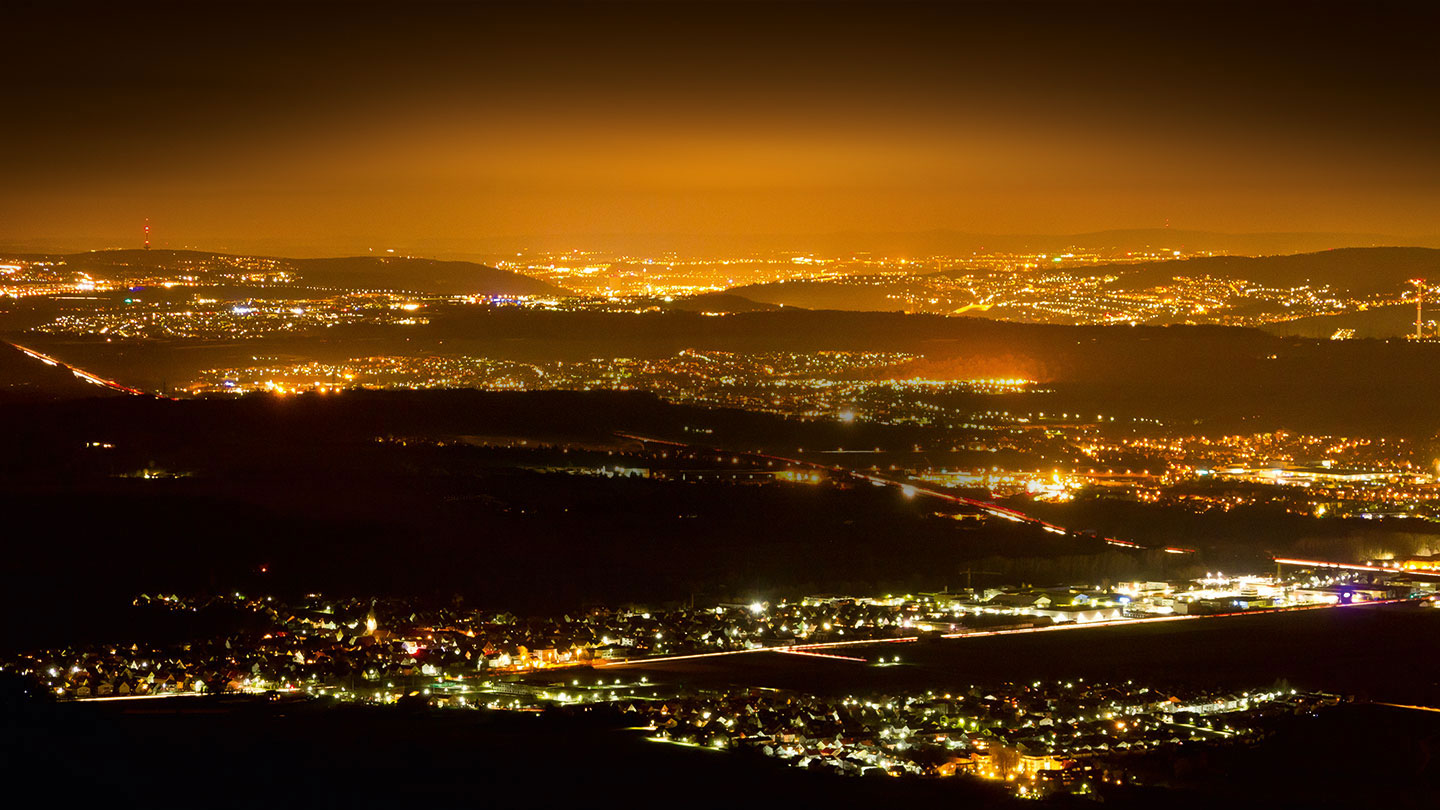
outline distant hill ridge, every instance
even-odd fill
[[[1337,249],[1311,253],[1257,257],[1235,256],[1200,257],[1175,261],[1103,266],[1095,268],[1096,274],[1107,272],[1124,273],[1120,285],[1131,288],[1161,284],[1176,276],[1207,276],[1231,279],[1242,279],[1261,285],[1289,287],[1307,284],[1324,285],[1360,293],[1394,291],[1413,278],[1425,278],[1440,283],[1440,249],[1417,247],[1367,247]]]
[[[944,229],[894,232],[851,230],[816,233],[590,233],[435,239],[404,245],[409,250],[448,255],[505,255],[516,250],[564,252],[582,244],[589,250],[632,256],[673,252],[694,257],[723,258],[766,252],[794,255],[811,253],[835,256],[866,255],[917,258],[940,255],[961,256],[977,253],[1145,252],[1155,250],[1181,250],[1189,254],[1207,252],[1251,256],[1302,253],[1343,247],[1408,244],[1440,247],[1440,234],[1418,235],[1330,232],[1276,232],[1240,233],[1156,227],[1106,230],[1075,233],[981,233]]]
[[[1309,284],[1362,295],[1399,292],[1415,277],[1440,283],[1440,249],[1417,247],[1368,247],[1335,249],[1312,253],[1264,256],[1223,256],[1130,263],[1067,266],[1065,271],[1089,277],[1117,276],[1108,288],[1116,291],[1144,289],[1163,285],[1180,276],[1243,280],[1262,286],[1291,287]],[[759,302],[795,307],[863,311],[897,311],[905,308],[903,293],[919,276],[900,277],[866,277],[849,280],[807,280],[747,285],[724,291],[728,294]],[[945,275],[963,275],[966,271],[946,271]]]
[[[901,234],[841,233],[815,239],[815,244],[841,252],[860,251],[893,256],[960,255],[973,252],[1058,253],[1070,251],[1118,251],[1183,250],[1190,253],[1207,252],[1256,256],[1303,253],[1351,246],[1362,247],[1401,244],[1434,244],[1434,238],[1410,238],[1374,233],[1331,233],[1275,232],[1240,233],[1162,228],[1116,229],[1066,234],[984,234],[947,230],[935,230]]]
[[[437,260],[386,256],[290,260],[299,270],[306,282],[318,286],[347,287],[352,286],[371,287],[419,285],[418,291],[442,294],[541,295],[570,295],[567,291],[545,282],[513,272],[471,262]]]
[[[173,269],[181,262],[250,258],[266,259],[280,263],[285,270],[296,273],[305,285],[345,289],[389,289],[444,295],[525,295],[562,296],[571,294],[564,289],[518,273],[472,262],[438,260],[400,256],[366,256],[308,259],[263,256],[253,257],[194,250],[160,250],[120,249],[42,257],[62,261],[77,269],[100,273],[118,267]]]

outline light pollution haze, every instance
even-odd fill
[[[1073,233],[1114,227],[1432,235],[1440,231],[1440,62],[1433,54],[1434,21],[1420,4],[1094,3],[678,2],[462,4],[388,3],[17,3],[5,12],[0,84],[6,116],[0,131],[0,244],[52,247],[136,244],[142,220],[154,221],[157,246],[263,246],[281,252],[357,250],[391,241],[465,246],[520,235],[762,234],[954,230],[978,233]]]

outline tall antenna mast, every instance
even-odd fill
[[[151,246],[150,243],[150,221],[146,217],[143,230],[144,238],[143,246],[145,250],[149,250]]]
[[[1412,279],[1410,282],[1416,286],[1416,315],[1414,339],[1419,340],[1423,338],[1423,302],[1424,280],[1420,279]]]

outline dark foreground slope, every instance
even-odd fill
[[[806,771],[757,756],[655,744],[605,718],[350,706],[235,699],[210,701],[202,698],[131,704],[0,707],[0,779],[45,794],[64,796],[64,805],[143,809],[178,800],[221,810],[262,807],[338,810],[399,807],[735,808],[755,805],[758,797],[795,806],[882,806],[896,801],[915,806],[1013,807],[994,787],[956,780],[860,779]]]

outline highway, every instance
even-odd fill
[[[1078,623],[1059,624],[1043,627],[1018,628],[986,631],[982,630],[942,634],[938,638],[950,640],[1084,630],[1101,628],[1230,618],[1318,610],[1333,610],[1419,602],[1413,599],[1389,599],[1358,603],[1305,605],[1201,615],[1177,615]],[[920,640],[919,635],[893,638],[762,646],[747,649],[648,657],[615,661],[596,661],[593,665],[598,668],[639,666],[767,652],[791,654],[804,654],[859,663],[869,663],[869,659],[818,653],[824,650],[871,645],[912,643]]]
[[[124,385],[116,381],[104,378],[22,345],[7,341],[0,341],[12,347],[26,355],[50,366],[64,369],[69,371],[77,378],[88,383],[129,395],[172,399],[172,398],[147,392]]]

